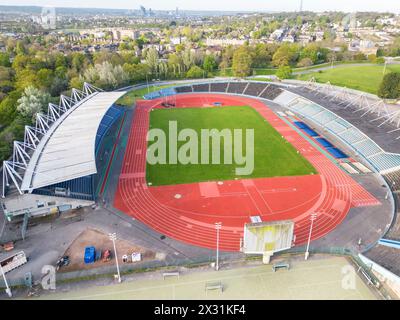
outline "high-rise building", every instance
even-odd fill
[[[140,10],[143,16],[146,16],[146,11],[145,7],[141,6],[140,5]]]
[[[52,29],[56,29],[56,20],[57,20],[56,16],[56,12],[54,7],[43,7],[41,13],[40,22],[43,28],[48,30]]]

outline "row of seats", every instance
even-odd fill
[[[95,145],[96,152],[104,136],[116,121],[119,119],[123,112],[122,109],[115,106],[111,106],[108,110],[100,123],[96,136],[96,140]]]
[[[382,171],[387,170],[398,167],[400,167],[400,155],[396,154],[385,153],[381,153],[374,156],[371,156],[368,160],[374,164],[378,171]]]
[[[210,88],[210,84],[197,84],[192,86],[193,88],[193,92],[209,92]]]
[[[188,93],[193,92],[193,87],[191,86],[181,86],[183,87],[179,87],[175,88],[176,92],[179,93]]]
[[[384,176],[388,182],[394,192],[400,192],[400,169],[398,170],[384,175]]]
[[[387,170],[400,166],[400,155],[396,154],[386,153],[372,140],[355,127],[345,120],[339,117],[332,112],[318,105],[299,98],[296,102],[289,105],[289,108],[301,115],[311,120],[318,125],[329,130],[339,137],[365,157],[379,172]]]
[[[259,96],[266,88],[266,84],[264,83],[250,83],[243,93],[245,95],[255,96]]]
[[[380,244],[378,244],[364,254],[366,257],[375,262],[396,275],[400,276],[400,249],[398,249],[387,246]]]
[[[175,93],[205,92],[228,93],[237,94],[241,94],[251,96],[260,97],[266,99],[273,100],[277,97],[282,93],[282,89],[275,85],[269,83],[249,82],[211,82],[213,83],[195,84],[191,85],[187,85],[175,88]],[[155,94],[156,98],[158,96]]]
[[[34,194],[65,197],[84,200],[94,200],[93,183],[93,176],[87,176],[63,182],[37,189],[33,191]],[[59,191],[65,190],[65,194]]]

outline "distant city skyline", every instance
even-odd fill
[[[193,0],[167,0],[169,1],[153,0],[132,1],[130,0],[119,0],[111,2],[104,0],[87,0],[83,1],[79,0],[0,0],[0,5],[48,6],[59,7],[98,8],[121,9],[138,9],[142,5],[147,8],[151,8],[154,10],[169,10],[173,11],[177,6],[181,10],[197,10],[201,11],[206,10],[233,11],[299,11],[301,0],[282,0],[278,1],[256,0],[239,1],[225,0],[216,1],[212,0],[205,0],[201,1]],[[304,11],[343,11],[347,12],[362,11],[368,11],[391,12],[400,13],[400,1],[396,0],[340,0],[332,1],[310,0],[303,0],[302,7]]]

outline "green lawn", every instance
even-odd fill
[[[384,67],[380,65],[366,66],[346,66],[342,66],[320,72],[316,72],[303,75],[298,75],[295,79],[307,81],[313,77],[319,82],[324,83],[329,81],[334,85],[342,86],[375,94],[377,94],[378,89],[383,77],[383,71]],[[391,71],[400,72],[400,65],[387,65],[386,73]]]
[[[228,128],[232,133],[232,129],[254,129],[254,170],[251,175],[243,176],[237,176],[235,170],[237,168],[244,165],[228,164],[211,164],[169,164],[169,159],[167,151],[167,164],[158,164],[152,165],[148,163],[146,172],[147,182],[153,185],[165,185],[189,183],[205,181],[229,180],[237,178],[289,176],[305,175],[317,173],[311,164],[299,154],[293,146],[281,137],[282,136],[253,109],[246,106],[236,107],[192,108],[166,109],[156,109],[151,112],[150,119],[150,128],[160,128],[166,133],[168,146],[168,131],[169,121],[177,121],[178,131],[187,128],[195,129],[199,138],[201,129],[216,129],[220,130]],[[243,154],[246,154],[245,134],[243,134]],[[182,145],[186,142],[178,142],[178,149]],[[221,155],[223,155],[223,143],[221,143]],[[150,147],[154,142],[149,142]],[[198,159],[200,163],[200,151]]]
[[[290,261],[290,270],[281,270],[277,272],[273,272],[271,265],[246,266],[238,268],[221,268],[219,272],[209,269],[187,269],[177,277],[169,277],[164,280],[161,272],[139,275],[129,280],[123,275],[123,282],[119,284],[107,285],[96,285],[89,283],[82,283],[67,289],[63,287],[53,292],[43,292],[43,296],[33,299],[62,300],[150,300],[156,299],[167,300],[179,300],[183,299],[198,300],[223,300],[227,299],[238,300],[288,300],[298,299],[315,300],[377,300],[376,294],[364,282],[361,278],[361,274],[343,257],[328,257],[330,258],[304,261],[298,259]],[[205,287],[207,282],[221,282],[225,288],[222,293],[217,290],[206,292]],[[342,284],[350,274],[354,270],[354,286],[347,287]]]

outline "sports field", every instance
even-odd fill
[[[367,300],[375,299],[375,296],[345,258],[335,257],[323,259],[305,261],[290,261],[290,270],[281,270],[273,273],[271,265],[251,267],[244,267],[227,270],[222,269],[217,272],[210,268],[199,270],[188,270],[181,274],[179,280],[176,276],[163,280],[162,271],[145,275],[138,275],[128,281],[125,276],[123,283],[114,285],[87,287],[80,290],[43,295],[40,299],[70,299],[89,300],[93,299],[144,300],[162,299],[171,300],[194,299],[198,300],[211,299],[230,299],[247,300],[251,299],[270,300],[293,299],[322,300],[345,299],[360,299]],[[206,292],[205,288],[206,282],[218,282],[224,286],[223,294],[219,290]]]
[[[297,76],[297,80],[310,80],[313,76],[317,82],[325,83],[329,81],[334,85],[342,86],[375,94],[377,94],[379,86],[383,78],[384,65],[349,66],[345,65],[331,69],[324,70],[320,72],[315,72]],[[400,65],[387,65],[386,73],[393,72],[400,72]]]
[[[229,129],[233,137],[233,129],[254,129],[254,170],[251,175],[243,176],[237,176],[235,171],[236,167],[243,167],[243,165],[234,164],[224,164],[222,160],[224,153],[224,143],[220,144],[221,164],[212,164],[211,151],[209,164],[200,164],[200,151],[198,157],[199,164],[169,164],[169,156],[167,151],[167,164],[158,164],[152,165],[147,162],[146,179],[154,186],[223,180],[232,180],[236,178],[248,178],[294,176],[310,175],[317,172],[312,165],[302,156],[298,154],[296,149],[289,143],[264,119],[253,108],[246,106],[239,106],[231,107],[225,106],[223,107],[193,108],[159,109],[154,109],[150,114],[150,128],[160,128],[167,134],[167,145],[169,145],[169,121],[177,121],[178,131],[188,128],[195,129],[199,138],[202,129],[215,129],[220,130]],[[245,131],[243,131],[242,140],[242,155],[246,154],[246,144]],[[178,145],[178,150],[185,142],[181,141]],[[232,150],[232,144],[225,145]],[[212,146],[211,140],[209,144],[211,150]],[[149,142],[150,147],[154,142]]]

